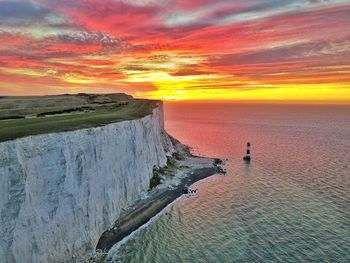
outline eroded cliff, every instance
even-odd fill
[[[166,156],[174,152],[174,147],[163,126],[163,106],[159,104],[150,115],[138,119],[114,123],[99,127],[27,137],[0,143],[0,257],[2,263],[43,262],[69,262],[74,254],[83,255],[94,249],[102,233],[111,227],[123,209],[140,198],[141,193],[148,190],[154,164],[160,167],[166,163]]]

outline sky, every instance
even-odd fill
[[[139,97],[168,100],[263,101],[279,101],[350,103],[350,0],[176,0],[0,0],[0,95],[32,95],[74,93],[104,93],[123,92]]]

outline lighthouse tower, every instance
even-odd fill
[[[248,141],[247,146],[246,154],[243,158],[244,161],[250,162],[251,159],[250,154],[250,141],[249,143]]]

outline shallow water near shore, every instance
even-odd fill
[[[350,262],[350,106],[265,105],[233,104],[204,104],[172,103],[165,105],[166,121],[166,128],[170,134],[192,147],[194,153],[199,155],[227,158],[227,175],[215,175],[193,185],[198,191],[197,195],[180,199],[172,206],[167,214],[163,213],[158,219],[139,231],[119,248],[114,255],[113,262],[262,262]],[[242,161],[247,140],[252,143],[252,161],[249,165]]]

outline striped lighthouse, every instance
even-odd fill
[[[243,157],[243,160],[249,162],[251,160],[250,153],[250,142],[248,142],[247,145],[246,155]]]

